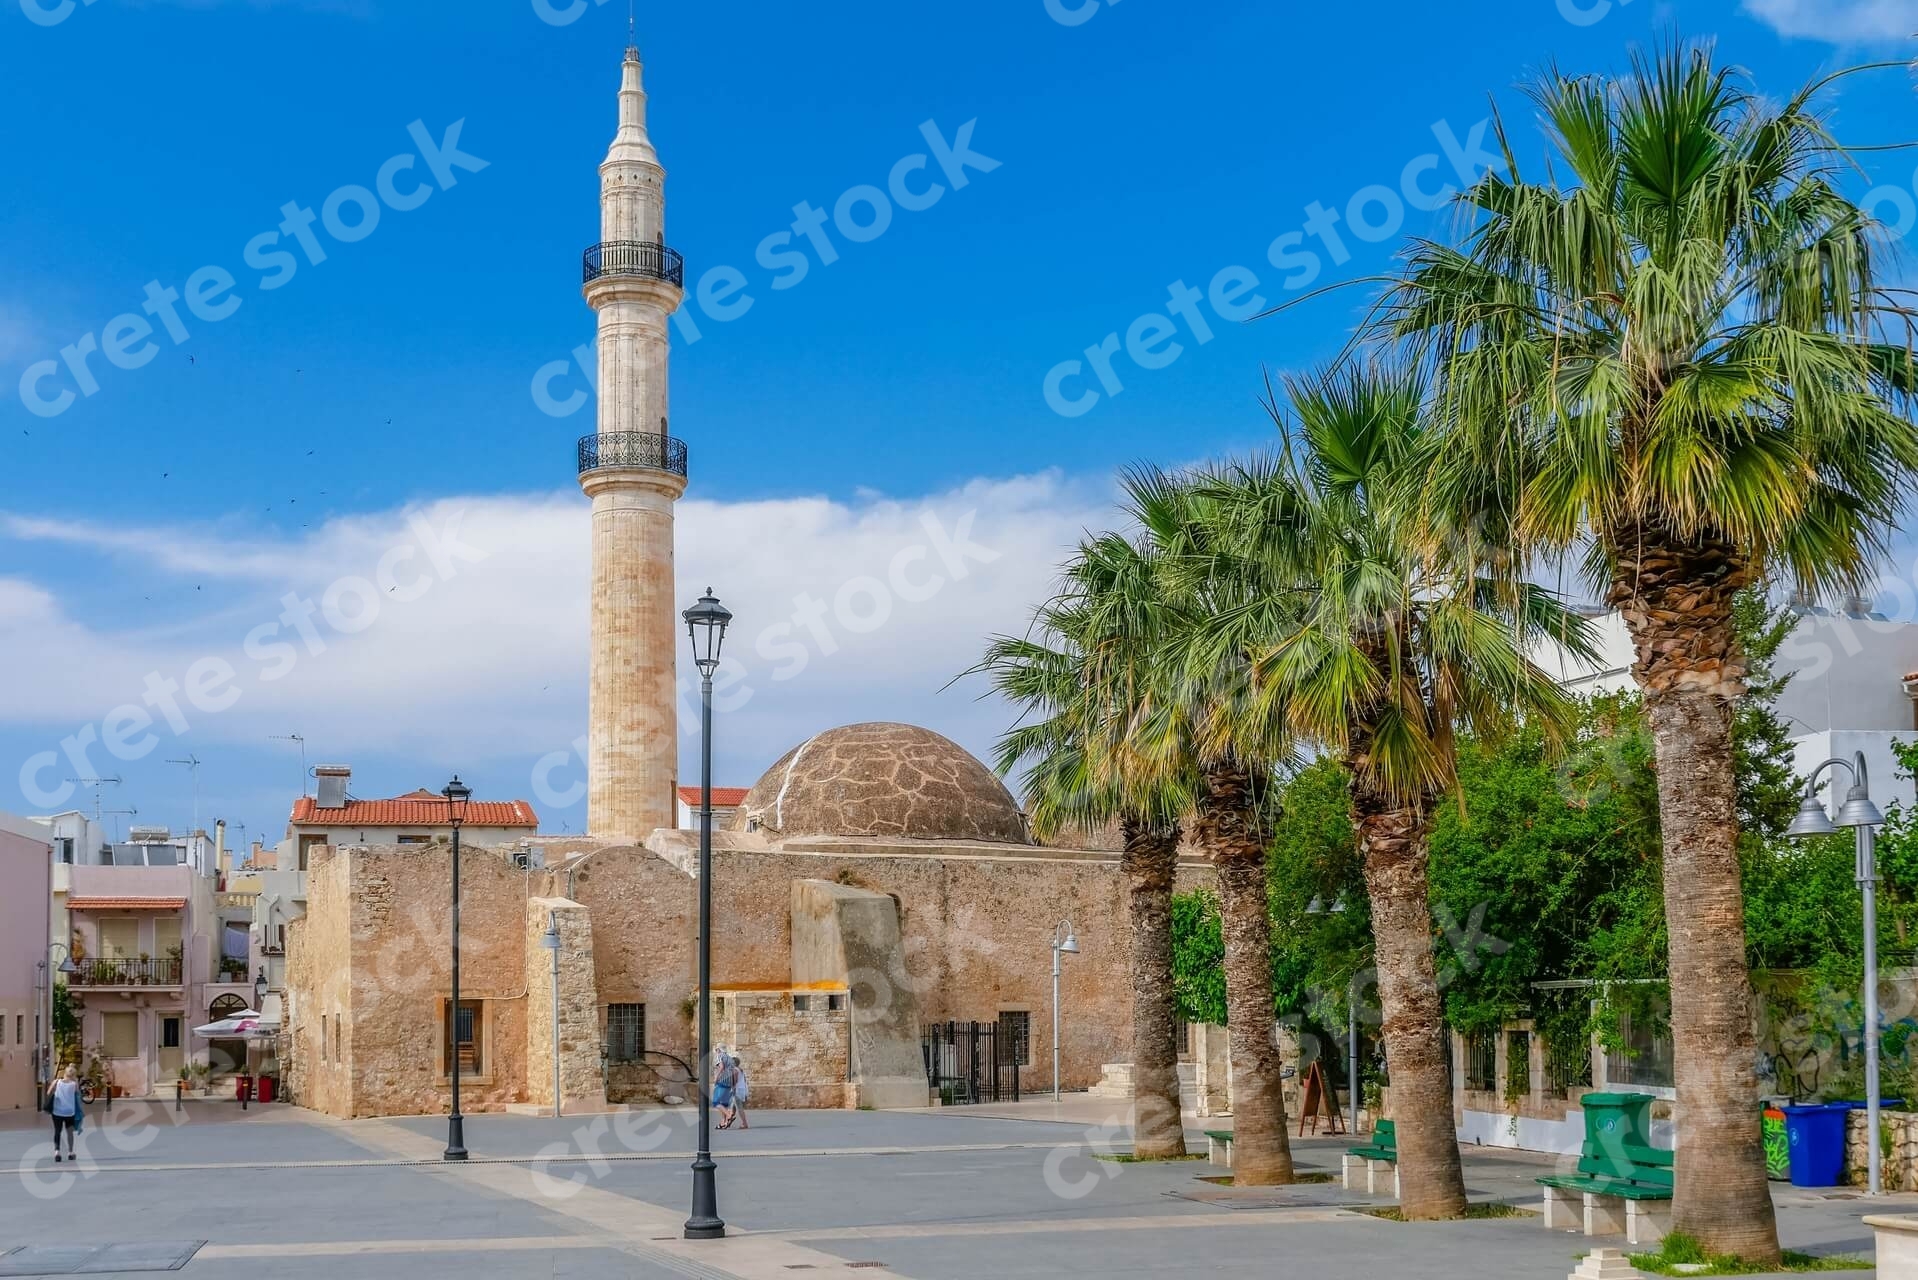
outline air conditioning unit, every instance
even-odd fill
[[[538,846],[523,846],[512,853],[513,866],[522,870],[544,870],[546,863],[545,848]]]

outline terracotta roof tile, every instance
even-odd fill
[[[69,896],[66,906],[69,911],[138,911],[142,910],[163,911],[182,910],[186,905],[186,898],[177,897],[110,896]]]
[[[319,809],[314,797],[302,797],[294,804],[289,823],[303,826],[366,827],[448,827],[448,804],[443,798],[423,790],[401,797],[379,800],[349,799],[342,809]],[[537,829],[538,819],[532,807],[523,800],[500,802],[472,801],[466,805],[465,827]]]
[[[737,808],[742,803],[749,792],[748,788],[715,786],[712,790],[712,802],[715,807]],[[677,791],[680,801],[691,806],[698,807],[701,798],[699,786],[680,786]]]

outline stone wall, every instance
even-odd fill
[[[996,1020],[1005,1011],[1026,1011],[1031,1029],[1028,1089],[1050,1075],[1051,945],[1055,925],[1070,918],[1083,950],[1065,958],[1062,987],[1062,1077],[1067,1089],[1092,1086],[1104,1063],[1130,1059],[1128,948],[1124,890],[1115,855],[1011,846],[822,840],[777,850],[723,834],[714,862],[714,986],[744,991],[789,991],[793,986],[793,884],[816,879],[895,899],[904,972],[924,1022]],[[498,851],[468,849],[463,856],[462,980],[465,999],[484,1001],[483,1070],[463,1080],[462,1105],[473,1112],[550,1098],[550,1006],[533,993],[551,984],[529,901],[545,897],[578,905],[562,921],[570,963],[592,962],[564,980],[569,1072],[586,1100],[597,1096],[605,1007],[612,1003],[644,1005],[647,1048],[693,1062],[697,887],[682,833],[661,832],[648,848],[600,848],[541,871],[521,871]],[[307,917],[289,929],[289,987],[294,1007],[284,1054],[286,1079],[300,1102],[339,1116],[444,1113],[449,1091],[443,1067],[450,931],[445,856],[422,860],[416,848],[317,849],[312,856]],[[605,1095],[615,1102],[692,1095],[679,1068],[657,1052],[644,1063],[608,1065]],[[753,1064],[755,1088],[781,1086],[779,1063],[761,1054]],[[1209,880],[1208,870],[1188,864],[1180,875],[1181,890]],[[851,992],[853,1010],[885,996],[870,986]],[[322,1016],[341,1050],[318,1052]],[[816,1085],[802,1057],[794,1085]],[[583,1017],[591,987],[592,1031]]]
[[[749,1083],[749,1108],[841,1108],[853,1105],[853,1092],[848,1080],[849,1017],[845,1009],[830,1010],[827,993],[728,990],[716,996],[714,1044],[730,1047],[738,1056]],[[807,1001],[811,1007],[803,1012],[795,1010],[795,995]]]
[[[1881,1114],[1881,1185],[1885,1192],[1918,1191],[1918,1114],[1885,1110]],[[1850,1113],[1847,1119],[1847,1152],[1845,1175],[1851,1185],[1864,1186],[1868,1184],[1868,1114],[1861,1108]],[[1888,1139],[1889,1152],[1883,1152]]]
[[[555,1038],[557,1033],[559,1082],[565,1109],[576,1111],[603,1110],[606,1100],[601,1068],[602,1022],[596,984],[592,926],[588,911],[578,903],[559,898],[535,897],[527,901],[525,950],[527,999],[528,1062],[527,1101],[548,1109],[553,1105]],[[542,944],[552,922],[557,921],[560,946],[556,952]],[[555,987],[553,961],[558,955],[558,1024],[555,1032]]]

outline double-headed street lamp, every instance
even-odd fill
[[[460,1109],[460,1031],[461,1013],[460,990],[460,830],[472,792],[456,775],[440,792],[447,802],[452,833],[451,924],[451,997],[450,1014],[446,1031],[450,1055],[451,1099],[447,1145],[442,1158],[446,1161],[465,1161],[469,1156],[463,1140],[463,1116]]]
[[[724,635],[732,617],[708,588],[707,593],[681,614],[688,627],[695,663],[701,672],[702,759],[699,840],[698,1007],[699,1143],[693,1170],[692,1214],[683,1226],[686,1239],[716,1239],[725,1236],[725,1224],[718,1214],[715,1177],[716,1165],[710,1153],[710,1123],[712,1059],[711,1034],[711,952],[712,704],[713,678],[719,664]]]
[[[1835,834],[1839,828],[1853,828],[1856,842],[1855,876],[1862,893],[1864,958],[1864,1043],[1866,1062],[1868,1194],[1881,1194],[1881,1155],[1879,1142],[1880,1098],[1879,1016],[1877,991],[1875,827],[1884,824],[1884,816],[1869,797],[1867,765],[1863,753],[1858,751],[1850,762],[1842,758],[1828,759],[1811,772],[1798,815],[1786,830],[1787,836],[1804,837]],[[1853,783],[1834,821],[1815,792],[1820,775],[1835,766],[1848,770]]]
[[[1053,1099],[1056,1105],[1060,1097],[1060,1056],[1061,1022],[1060,1010],[1061,956],[1068,954],[1078,954],[1080,949],[1073,926],[1069,920],[1060,922],[1055,931],[1052,944],[1052,1089]]]

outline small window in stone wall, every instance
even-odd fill
[[[607,1050],[609,1062],[636,1063],[643,1059],[645,1051],[645,1006],[641,1004],[612,1004],[607,1007]]]
[[[328,1018],[323,1013],[320,1018],[320,1046],[321,1062],[329,1061]]]
[[[457,1042],[461,1074],[479,1075],[485,1068],[483,1048],[484,1002],[461,1000],[456,1020],[450,1005],[444,1007],[445,1017],[442,1028],[443,1040],[443,1074],[451,1076],[454,1046]],[[338,1022],[336,1018],[335,1054],[339,1055]]]
[[[807,994],[795,994],[791,996],[793,1013],[806,1013],[811,1011],[811,996]]]
[[[1021,1066],[1031,1066],[1030,1023],[1030,1013],[1026,1011],[1002,1011],[998,1018],[999,1054],[1003,1061]]]
[[[837,1012],[845,1009],[846,996],[841,992],[827,995],[827,1011]]]

